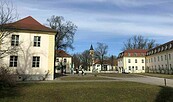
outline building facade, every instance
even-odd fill
[[[13,23],[7,24],[7,28],[10,29],[15,29],[15,31],[11,33],[8,37],[5,38],[5,41],[10,42],[6,44],[1,46],[1,50],[2,50],[8,47],[15,47],[19,48],[17,53],[12,53],[5,57],[1,60],[1,65],[8,66],[14,74],[17,74],[19,80],[42,80],[46,77],[46,80],[53,80],[54,76],[54,46],[55,42],[54,42],[56,31],[53,30],[41,24],[33,18],[30,16],[20,20]]]
[[[61,50],[56,50],[56,65],[55,63],[56,67],[56,73],[60,73],[58,72],[65,73],[72,73],[73,69],[72,68],[72,56],[66,53],[65,51]]]
[[[103,66],[101,69],[101,65],[100,61],[95,61],[94,67],[99,71],[97,72],[106,72],[104,73],[111,71],[115,71],[116,69],[115,60],[111,62],[110,60],[104,60],[103,63],[102,67]]]
[[[169,41],[171,42],[168,42],[159,46],[148,51],[147,50],[146,59],[146,64],[147,70],[146,70],[147,72],[158,73],[173,74],[173,41]]]
[[[119,73],[144,73],[145,71],[145,57],[147,50],[139,49],[133,49],[131,50],[126,50],[122,52],[119,54],[117,59],[118,61],[118,69]]]

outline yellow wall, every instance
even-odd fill
[[[54,73],[54,43],[55,45],[54,37],[56,36],[52,35],[49,35],[49,42],[48,55],[48,70],[51,72],[49,73],[53,75]]]

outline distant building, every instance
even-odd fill
[[[55,62],[56,68],[56,72],[57,74],[58,70],[62,72],[60,73],[71,73],[72,68],[71,70],[72,66],[72,56],[66,53],[65,51],[61,50],[56,50],[56,64]]]
[[[146,70],[147,72],[158,73],[173,74],[173,40],[171,41],[166,43],[152,49],[148,51],[147,50],[146,59],[146,64],[147,70]]]
[[[133,49],[131,50],[126,50],[122,52],[119,54],[117,59],[118,61],[118,70],[121,74],[123,72],[130,73],[144,73],[145,71],[145,57],[147,50],[139,49]]]
[[[103,62],[103,66],[101,69],[101,65],[100,61],[95,61],[94,67],[99,71],[97,72],[104,72],[111,71],[115,71],[116,67],[115,60],[114,61],[108,60],[104,60]]]
[[[1,45],[1,50],[2,50],[9,47],[16,47],[20,50],[16,53],[12,53],[5,57],[0,61],[0,65],[4,65],[9,66],[9,67],[13,73],[18,75],[18,79],[21,80],[42,80],[46,75],[47,74],[48,76],[46,80],[53,80],[54,72],[54,46],[55,42],[54,42],[56,31],[45,26],[41,24],[33,18],[30,16],[26,17],[13,23],[10,23],[6,25],[7,29],[11,29],[16,30],[13,32],[3,40],[8,41],[9,41],[9,43],[5,45]]]

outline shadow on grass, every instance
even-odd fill
[[[156,95],[156,99],[155,102],[173,102],[173,88],[169,87],[160,86],[161,88],[161,89],[157,96]]]
[[[64,76],[68,76],[65,74],[59,73],[55,73],[55,78],[59,78]]]
[[[17,86],[13,87],[9,87],[3,88],[0,89],[0,99],[10,97],[16,97],[20,95],[19,89],[18,91],[16,88]]]

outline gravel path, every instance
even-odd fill
[[[112,77],[102,76],[98,76],[100,77],[107,78],[116,79],[114,80],[128,81],[136,82],[149,84],[156,85],[165,86],[165,79],[163,78],[154,77],[146,76],[131,78],[126,78]],[[173,87],[173,79],[166,79],[166,86]]]

